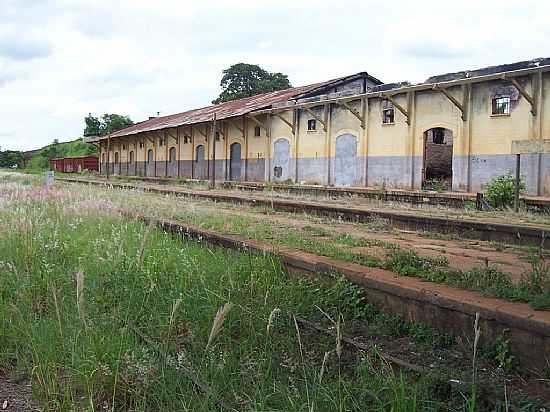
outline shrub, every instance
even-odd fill
[[[505,174],[495,178],[490,181],[487,187],[487,191],[486,195],[489,202],[493,207],[498,208],[510,207],[513,204],[515,191],[515,178],[510,171]],[[522,179],[520,182],[520,191],[522,191],[526,188]]]

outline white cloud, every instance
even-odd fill
[[[268,70],[286,73],[294,85],[307,84],[365,70],[384,81],[421,81],[431,75],[550,55],[550,27],[547,23],[550,5],[534,0],[497,0],[452,2],[395,0],[389,7],[387,2],[342,0],[338,2],[283,0],[272,2],[245,0],[222,1],[140,0],[0,0],[0,146],[16,149],[30,149],[49,143],[55,138],[62,140],[79,136],[83,128],[83,117],[89,112],[97,114],[112,112],[130,115],[136,121],[158,112],[168,114],[206,105],[218,94],[221,71],[232,63],[245,62],[259,64]]]

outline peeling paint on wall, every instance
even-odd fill
[[[284,181],[289,179],[290,169],[290,145],[288,140],[284,138],[280,138],[275,141],[274,146],[273,168],[272,172],[272,176],[274,180],[279,181]]]
[[[337,186],[353,186],[357,184],[358,180],[358,175],[357,171],[358,167],[357,162],[357,138],[350,134],[344,134],[336,138],[335,164],[334,171],[335,169],[334,184]]]

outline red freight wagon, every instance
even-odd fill
[[[99,171],[99,161],[97,156],[82,156],[78,157],[57,158],[51,160],[51,166],[52,170],[60,172],[70,173],[75,172],[81,172],[85,170],[92,171]]]

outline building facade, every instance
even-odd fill
[[[168,176],[192,179],[209,179],[214,172],[216,180],[265,181],[288,181],[298,183],[342,186],[414,189],[429,188],[436,184],[457,191],[481,192],[491,179],[515,170],[515,156],[511,151],[512,141],[550,138],[550,58],[529,61],[431,77],[423,83],[412,85],[408,83],[385,84],[364,72],[318,84],[265,94],[168,116],[153,118],[107,136],[91,139],[100,146],[101,174],[148,176]],[[522,154],[521,172],[528,194],[550,196],[550,153]]]

